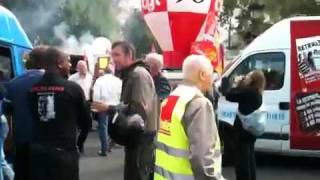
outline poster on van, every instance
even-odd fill
[[[320,18],[309,20],[299,20],[291,21],[290,25],[291,45],[291,61],[290,78],[291,82],[290,93],[290,132],[289,137],[291,149],[308,150],[320,150]]]
[[[320,81],[320,36],[310,36],[312,37],[300,38],[296,39],[297,61],[298,71],[300,79],[300,84],[309,89],[315,85],[311,83],[316,83]],[[311,92],[298,92],[295,97],[295,100],[297,116],[298,123],[301,131],[305,133],[316,133],[320,128],[320,92]]]
[[[314,36],[312,37],[296,39],[297,54],[298,68],[300,78],[307,84],[320,80],[320,36]]]
[[[320,129],[320,93],[299,93],[301,94],[297,94],[295,99],[296,103],[296,109],[298,116],[298,120],[301,131],[307,133],[318,132],[316,131]]]

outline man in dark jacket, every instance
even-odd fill
[[[26,64],[27,71],[22,75],[12,80],[7,86],[7,93],[3,103],[3,111],[8,118],[8,119],[12,119],[13,129],[13,135],[15,147],[15,156],[13,165],[15,173],[15,180],[30,180],[29,173],[30,171],[28,167],[30,162],[29,158],[30,154],[29,150],[33,135],[33,121],[29,106],[28,95],[29,89],[41,78],[44,73],[43,68],[43,60],[45,59],[45,55],[47,47],[43,46],[39,46],[34,48],[29,54],[27,59]]]
[[[171,87],[166,77],[163,76],[161,70],[162,72],[163,64],[163,56],[157,53],[150,53],[146,56],[145,60],[148,65],[149,65],[151,74],[153,78],[155,86],[156,92],[160,100],[161,101],[167,98],[171,91]]]
[[[55,48],[48,48],[45,61],[44,60],[45,73],[41,79],[33,86],[29,95],[31,110],[35,124],[34,133],[34,138],[31,147],[31,176],[32,180],[79,180],[79,157],[77,149],[77,130],[80,126],[82,136],[80,141],[84,141],[89,129],[90,117],[90,113],[86,104],[84,93],[79,85],[63,78],[68,76],[71,66],[68,56]]]
[[[158,128],[159,114],[159,105],[157,96],[152,78],[144,63],[140,61],[135,61],[135,51],[133,46],[129,43],[120,41],[121,42],[115,42],[112,46],[112,53],[111,53],[115,66],[116,71],[120,72],[120,76],[123,82],[121,97],[121,101],[128,106],[127,114],[137,114],[141,116],[144,121],[144,132],[136,137],[132,137],[137,140],[135,144],[125,146],[125,161],[124,180],[146,180],[152,178],[154,163],[153,159],[154,147],[154,138]],[[107,111],[111,108],[106,104],[95,102],[92,107],[99,112]]]

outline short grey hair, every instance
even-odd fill
[[[148,63],[150,62],[156,64],[159,70],[160,71],[163,67],[163,56],[161,54],[155,53],[150,53],[146,55],[145,61]]]
[[[183,73],[183,78],[186,80],[191,80],[195,77],[192,77],[199,71],[204,71],[208,73],[208,74],[212,74],[213,72],[213,68],[208,58],[202,55],[190,55],[184,60],[182,69]]]

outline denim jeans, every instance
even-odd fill
[[[14,175],[15,175],[13,170],[11,166],[5,161],[6,162],[2,164],[3,178],[3,180],[14,180]]]
[[[13,180],[14,178],[14,172],[11,167],[7,162],[5,159],[5,158],[3,150],[3,141],[1,138],[0,143],[1,150],[0,154],[1,152],[1,156],[0,173],[0,180]]]
[[[0,167],[0,180],[4,180],[3,175],[3,169],[1,165]]]
[[[107,129],[108,123],[108,115],[105,113],[99,113],[98,116],[98,129],[99,137],[101,145],[101,152],[104,153],[108,150],[108,127]]]

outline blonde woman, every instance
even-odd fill
[[[262,103],[262,96],[265,86],[265,77],[262,71],[255,70],[249,73],[245,76],[237,79],[233,88],[232,88],[225,94],[228,101],[234,102],[238,102],[238,113],[235,120],[234,125],[235,141],[235,162],[236,176],[236,180],[256,180],[256,169],[254,149],[254,145],[257,137],[248,131],[244,129],[241,121],[239,117],[241,115],[247,116],[259,109]]]

